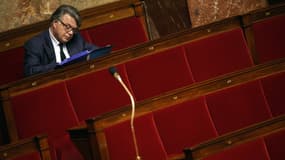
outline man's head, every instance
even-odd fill
[[[50,19],[51,23],[51,30],[53,34],[58,41],[62,43],[65,43],[69,41],[78,30],[81,24],[81,19],[77,9],[69,5],[61,5],[61,6],[57,8],[53,14],[52,14]]]

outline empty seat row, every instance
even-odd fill
[[[280,98],[271,95],[283,93],[278,87],[282,80],[284,73],[277,77],[259,80],[231,88],[227,88],[201,97],[196,100],[184,103],[162,110],[156,111],[142,119],[142,127],[137,136],[142,138],[139,142],[139,146],[142,150],[144,156],[153,156],[152,152],[156,152],[157,159],[162,159],[178,152],[181,148],[193,145],[208,139],[270,118],[284,113],[282,97]],[[97,71],[62,80],[34,89],[12,94],[7,100],[11,103],[11,107],[14,114],[16,127],[18,131],[19,138],[24,138],[47,132],[51,147],[56,154],[57,159],[83,159],[80,154],[72,143],[67,134],[66,129],[82,124],[88,118],[101,115],[130,104],[128,97],[115,79],[109,73],[107,68]],[[138,102],[190,85],[201,82],[252,67],[253,63],[244,37],[242,28],[236,27],[215,34],[185,43],[179,44],[143,57],[117,65],[118,71]],[[118,158],[122,156],[133,156],[133,152],[129,152],[127,147],[120,147],[121,151],[116,149],[122,144],[120,141],[131,137],[118,138],[117,133],[123,130],[119,127],[128,128],[128,123],[120,125],[106,128],[106,137],[111,156]],[[182,141],[184,136],[189,138],[189,134],[198,136],[188,142]],[[147,141],[143,139],[145,133],[152,140]],[[177,133],[181,134],[181,139],[177,139]],[[149,146],[155,147],[149,151]],[[273,85],[275,91],[271,91]],[[144,125],[145,121],[149,125]]]
[[[202,97],[169,107],[160,109],[134,120],[139,122],[135,125],[139,147],[143,158],[152,159],[157,159],[156,155],[161,158],[158,159],[166,159],[160,157],[170,157],[173,155],[181,153],[184,148],[194,146],[206,141],[217,137],[249,126],[264,121],[269,120],[272,116],[273,109],[268,106],[267,100],[265,97],[261,80],[248,83],[213,93]],[[129,121],[125,121],[125,122],[112,125],[104,129],[103,133],[106,137],[106,143],[110,159],[119,159],[125,157],[128,159],[135,156],[134,147],[132,143],[132,139]],[[284,113],[283,102],[283,103],[279,104],[279,108]],[[274,113],[275,116],[284,114]],[[154,149],[150,149],[150,146],[157,147]],[[284,139],[284,133],[281,137]],[[144,119],[144,122],[140,122]],[[247,157],[249,155],[243,155]]]

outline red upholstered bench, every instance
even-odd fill
[[[11,97],[11,105],[19,138],[25,138],[40,134],[47,134],[51,149],[57,155],[52,159],[62,159],[66,160],[79,159],[83,159],[79,153],[75,148],[69,138],[67,132],[66,134],[66,129],[75,126],[79,125],[78,119],[68,94],[65,82],[64,81],[47,86],[43,87],[33,91],[18,94]]]

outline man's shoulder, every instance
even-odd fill
[[[49,37],[49,33],[47,29],[46,31],[44,31],[38,34],[31,38],[27,41],[25,42],[25,46],[28,45],[32,45],[30,44],[34,45],[37,45],[45,43],[46,39]]]

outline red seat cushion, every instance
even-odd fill
[[[167,157],[155,125],[152,114],[149,114],[144,116],[136,118],[134,122],[134,126],[136,134],[139,153],[142,159],[149,160],[163,160],[167,158]],[[110,159],[115,160],[130,160],[135,159],[136,155],[130,127],[130,121],[125,121],[127,122],[120,123],[105,129],[105,133],[107,142],[108,152],[110,156]]]
[[[154,96],[158,95],[164,92],[179,88],[193,83],[192,76],[190,72],[188,64],[185,57],[184,51],[182,47],[177,47],[175,48],[169,49],[153,55],[148,56],[126,63],[126,68],[130,83],[135,95],[137,100],[142,100]]]
[[[252,66],[253,64],[243,33],[242,29],[238,28],[228,31],[227,31],[186,44],[185,47],[188,59],[189,64],[193,74],[195,81],[201,81],[221,75],[232,72],[237,71],[244,68]]]
[[[257,54],[259,57],[260,64],[261,63],[269,61],[276,59],[285,57],[285,47],[284,43],[285,39],[285,29],[284,31],[285,25],[285,15],[281,15],[283,16],[279,16],[271,17],[263,21],[260,21],[254,24],[253,25],[252,27],[254,35],[255,45]]]
[[[210,117],[204,97],[198,99],[186,102],[164,109],[159,110],[153,113],[157,128],[166,150],[168,154],[178,154],[182,152],[185,147],[191,147],[209,139],[217,136],[217,134]]]
[[[259,81],[254,81],[234,87],[230,88],[220,91],[214,93],[206,96],[207,103],[214,123],[217,130],[220,135],[225,133],[239,129],[255,123],[263,121],[269,119],[271,116],[270,111],[261,88],[261,85]]]

